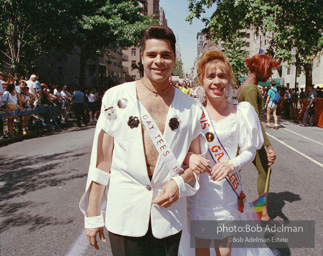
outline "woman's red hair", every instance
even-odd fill
[[[271,76],[272,75],[272,71],[277,68],[280,64],[280,61],[275,61],[270,55],[264,54],[258,54],[254,56],[249,58],[245,58],[246,65],[249,71],[255,73],[258,80],[264,82],[268,80]]]

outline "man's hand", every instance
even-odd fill
[[[99,249],[96,238],[97,234],[98,233],[99,233],[99,237],[101,241],[105,243],[106,241],[103,231],[103,227],[98,227],[100,228],[89,228],[85,229],[87,238],[91,246],[92,246],[96,249],[99,250]]]
[[[161,193],[156,199],[151,202],[154,204],[156,204],[162,207],[167,208],[177,201],[179,197],[179,188],[176,182],[175,181],[171,179],[163,188]]]
[[[267,152],[268,166],[271,166],[274,162],[276,158],[276,155],[274,151],[272,146],[270,145],[268,146],[267,147]]]

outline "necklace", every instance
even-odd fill
[[[143,79],[141,80],[143,85],[150,91],[154,93],[155,93],[155,97],[157,97],[157,94],[162,92],[169,88],[170,84],[169,82],[168,86],[161,90],[152,90],[148,87],[147,87],[143,81]]]

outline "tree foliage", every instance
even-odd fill
[[[270,44],[269,52],[277,58],[302,68],[306,74],[306,84],[311,84],[311,72],[312,62],[314,58],[323,48],[323,17],[322,12],[323,6],[323,2],[319,0],[256,0],[252,1],[236,0],[189,0],[189,6],[190,14],[186,19],[192,22],[194,18],[201,18],[205,22],[206,28],[202,31],[208,34],[216,41],[220,39],[226,42],[236,34],[238,30],[247,29],[255,29],[256,33],[262,33],[271,32],[272,36]],[[205,8],[209,8],[216,5],[216,9],[210,18],[204,18]]]
[[[61,52],[72,46],[72,34],[74,21],[78,14],[77,10],[78,0],[53,0],[49,1],[45,0],[0,0],[1,5],[0,26],[0,48],[1,52],[5,57],[6,63],[13,68],[16,72],[20,72],[28,67],[31,67],[40,56],[45,54],[51,49],[60,49]]]
[[[8,63],[18,73],[26,69],[30,69],[35,62],[42,56],[53,50],[57,53],[65,53],[77,49],[76,51],[80,56],[80,81],[84,80],[86,60],[97,54],[105,53],[107,48],[117,48],[127,46],[136,45],[140,38],[142,32],[150,22],[149,18],[142,15],[142,7],[138,4],[146,1],[132,0],[28,0],[0,0],[1,5],[0,28],[0,47],[1,51],[6,57]]]
[[[76,41],[75,45],[80,48],[80,55],[81,59],[80,64],[80,84],[82,87],[85,80],[85,64],[87,60],[96,54],[105,52],[107,47],[113,49],[118,47],[122,47],[135,45],[139,42],[143,30],[150,24],[150,20],[141,14],[142,8],[137,0],[128,0],[124,1],[116,0],[87,0],[84,13],[81,18],[77,20],[76,27]]]
[[[245,42],[240,38],[240,34],[238,33],[237,32],[236,36],[231,39],[225,40],[222,46],[224,49],[224,53],[228,59],[229,59],[232,70],[236,78],[240,77],[248,73],[248,71],[245,64],[245,57],[248,53],[242,48],[245,46]]]
[[[183,62],[180,60],[176,60],[175,63],[174,69],[172,73],[173,76],[178,76],[182,78],[184,77],[183,66]]]

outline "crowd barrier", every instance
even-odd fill
[[[314,111],[314,124],[317,124],[317,126],[322,127],[323,127],[323,98],[317,98]]]
[[[58,131],[60,128],[57,122],[56,123],[56,118],[59,114],[60,112],[59,108],[51,105],[52,106],[41,106],[34,108],[26,108],[23,110],[19,110],[18,108],[15,110],[8,113],[4,112],[5,111],[0,111],[0,118],[4,117],[19,116],[37,114],[44,113],[48,113],[53,121],[54,125]]]

